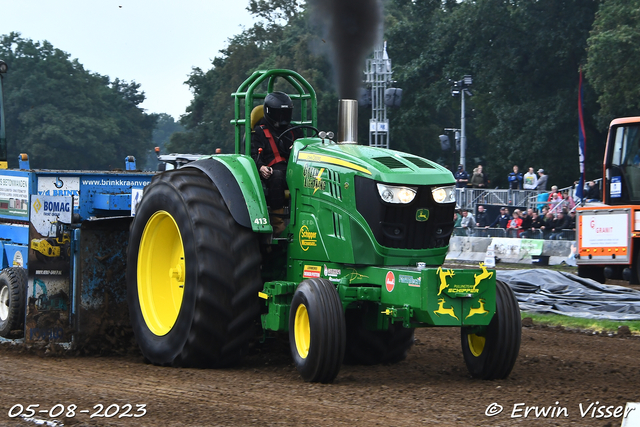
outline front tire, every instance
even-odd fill
[[[510,373],[516,361],[519,352],[521,339],[521,322],[520,311],[517,300],[513,292],[506,283],[496,280],[496,312],[484,334],[476,334],[471,332],[470,328],[461,327],[461,340],[464,359],[468,369],[473,377],[489,380],[506,378]]]
[[[293,296],[289,320],[289,335],[290,347],[296,368],[305,381],[327,383],[333,381],[338,374],[344,357],[346,337],[344,314],[341,301],[335,287],[330,281],[323,279],[307,279],[300,283]]]
[[[11,331],[18,329],[23,325],[25,313],[25,301],[27,277],[26,272],[22,267],[12,267],[4,269],[0,274],[0,336],[5,338],[9,336]]]
[[[254,326],[259,317],[260,307],[257,295],[262,286],[259,267],[261,260],[257,239],[251,230],[237,224],[231,215],[218,189],[204,173],[191,167],[167,172],[156,177],[146,189],[131,227],[127,264],[128,302],[132,325],[137,342],[145,358],[156,365],[188,367],[225,367],[235,364],[242,358],[255,335]]]

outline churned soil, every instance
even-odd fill
[[[624,334],[611,336],[538,326],[525,322],[519,359],[507,380],[485,381],[470,378],[463,361],[458,328],[421,329],[416,331],[416,342],[405,361],[387,366],[344,366],[334,383],[325,385],[302,382],[292,363],[286,342],[273,341],[255,349],[238,368],[219,370],[177,369],[146,365],[141,356],[81,357],[68,354],[38,355],[14,345],[0,344],[0,426],[34,426],[39,421],[9,416],[27,411],[28,405],[37,405],[35,418],[48,421],[50,426],[244,426],[248,425],[369,426],[402,426],[425,425],[456,426],[565,426],[619,426],[622,418],[606,417],[627,402],[640,402],[640,338]],[[502,412],[492,417],[485,415],[501,408]],[[532,408],[525,419],[526,408],[537,407],[538,417]],[[63,409],[63,415],[50,418]],[[90,418],[96,412],[103,417]]]

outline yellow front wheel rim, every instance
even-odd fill
[[[173,217],[167,211],[156,211],[148,221],[143,232],[139,248],[137,272],[138,292],[141,310],[146,324],[152,333],[158,336],[166,335],[172,329],[176,322],[179,314],[183,299],[185,280],[185,262],[184,247],[179,229]]]
[[[308,356],[310,344],[310,326],[308,312],[306,307],[304,304],[300,304],[297,309],[296,312],[294,324],[294,334],[296,347],[299,355],[304,359]]]
[[[468,339],[468,345],[471,352],[475,357],[479,357],[482,353],[484,349],[486,341],[485,337],[473,334],[467,335]]]

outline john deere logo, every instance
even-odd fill
[[[429,218],[429,210],[427,209],[418,209],[416,212],[416,221],[420,222],[424,222],[428,220]]]

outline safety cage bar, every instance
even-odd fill
[[[235,128],[235,154],[243,154],[241,145],[242,137],[241,127],[244,126],[244,153],[249,155],[251,140],[251,126],[247,126],[254,104],[254,99],[263,99],[272,92],[277,78],[282,78],[292,85],[298,94],[288,94],[293,101],[299,100],[301,104],[301,121],[291,121],[291,125],[309,125],[317,127],[317,102],[316,93],[312,86],[299,74],[291,70],[279,69],[272,70],[258,70],[242,83],[236,92],[231,95],[234,99],[234,109],[235,119],[231,121]],[[267,79],[267,93],[256,92],[256,89]],[[242,107],[241,103],[244,99],[244,118],[241,118]],[[311,109],[311,119],[307,118],[309,105]]]

